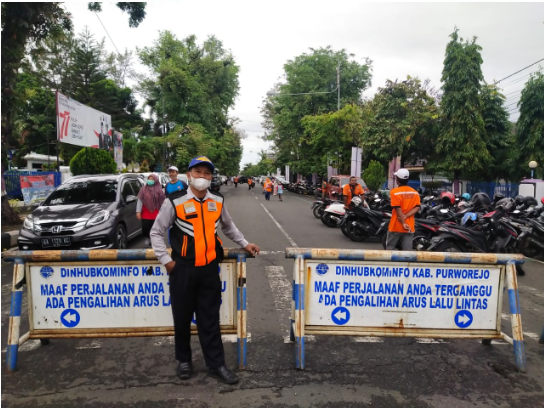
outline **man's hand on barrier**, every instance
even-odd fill
[[[258,246],[252,243],[250,243],[244,248],[253,255],[261,253],[260,252],[260,250]]]
[[[176,262],[174,261],[170,261],[170,262],[164,265],[166,269],[168,274],[172,273],[171,272],[174,268],[176,264]]]

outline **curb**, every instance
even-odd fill
[[[17,242],[19,235],[19,231],[18,230],[14,231],[9,231],[1,234],[1,247],[2,251],[4,251],[16,246],[17,246]]]

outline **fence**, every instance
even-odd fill
[[[514,197],[519,194],[519,183],[514,183],[508,182],[503,184],[494,182],[473,182],[469,181],[467,184],[467,192],[472,195],[478,192],[484,192],[492,198],[495,193],[500,193],[507,197]]]
[[[6,193],[9,197],[13,198],[17,198],[22,197],[22,193],[20,185],[20,176],[37,176],[54,175],[55,188],[61,184],[61,172],[49,172],[27,171],[6,171],[2,176],[5,183]]]

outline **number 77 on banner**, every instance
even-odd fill
[[[62,122],[60,134],[60,139],[68,135],[68,128],[70,120],[70,113],[69,111],[65,111],[63,112],[59,112],[59,116],[62,120]]]

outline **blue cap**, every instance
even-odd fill
[[[188,169],[189,170],[193,167],[194,167],[200,164],[204,164],[209,166],[211,168],[212,172],[216,169],[215,168],[213,164],[207,157],[203,156],[198,156],[194,158],[193,158],[190,163]]]

